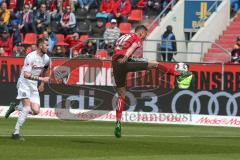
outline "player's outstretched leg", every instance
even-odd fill
[[[15,102],[11,102],[9,106],[9,108],[5,114],[5,118],[7,119],[10,115],[12,113],[16,110],[16,103]]]
[[[148,63],[148,68],[150,69],[155,68],[161,70],[161,71],[171,75],[176,76],[176,77],[181,79],[182,80],[186,78],[187,78],[193,74],[189,71],[179,71],[175,70],[175,68],[168,67],[163,64],[160,63],[162,62],[151,61],[149,62]]]

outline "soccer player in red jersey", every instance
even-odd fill
[[[160,70],[164,72],[175,76],[179,76],[183,74],[182,72],[177,71],[176,72],[174,68],[168,68],[162,64],[156,61],[148,61],[142,58],[132,58],[132,56],[136,49],[142,46],[142,42],[144,41],[146,37],[148,32],[147,28],[143,25],[140,25],[135,28],[135,33],[126,34],[121,36],[117,41],[115,45],[114,54],[112,58],[113,75],[114,77],[117,89],[118,96],[116,102],[116,119],[115,132],[114,132],[116,137],[121,137],[121,123],[122,113],[124,109],[125,105],[126,80],[127,73],[129,72],[133,72],[151,69],[155,68]]]

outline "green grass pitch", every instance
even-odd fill
[[[15,123],[16,119],[7,119],[0,118],[0,160],[235,160],[240,159],[240,129],[236,128],[208,127],[179,126],[169,125],[134,124],[123,123],[123,137],[118,139],[113,136],[114,123],[82,121],[39,120],[35,119],[28,119],[23,129],[23,133],[25,136],[25,141],[15,141],[9,138]]]

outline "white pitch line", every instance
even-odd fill
[[[25,137],[114,137],[114,135],[22,135]],[[150,137],[153,135],[125,135],[123,136],[130,137]],[[11,135],[0,135],[0,137],[8,137]]]
[[[124,134],[121,136],[126,137],[147,137],[164,138],[240,138],[240,136],[186,136],[188,135],[184,136],[169,136],[153,135],[124,135]],[[37,135],[22,135],[25,137],[114,137],[114,135],[39,135],[35,134]],[[12,135],[0,135],[0,137],[9,137]]]

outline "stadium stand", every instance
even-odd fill
[[[26,0],[22,1],[10,0],[7,3],[7,8],[13,16],[10,17],[9,24],[4,26],[9,30],[10,37],[12,37],[13,33],[11,30],[13,24],[21,26],[19,29],[21,32],[21,42],[15,44],[22,44],[21,47],[27,47],[23,50],[28,53],[34,48],[36,43],[36,39],[42,36],[43,31],[45,31],[47,27],[50,27],[50,30],[56,34],[57,43],[55,45],[55,49],[52,49],[55,51],[57,46],[69,46],[68,52],[72,50],[71,48],[73,45],[66,42],[71,35],[76,32],[79,33],[79,42],[76,40],[74,40],[74,44],[79,43],[80,48],[84,46],[87,39],[91,37],[92,31],[96,26],[97,14],[102,12],[103,14],[106,9],[108,14],[115,13],[117,8],[116,7],[120,6],[121,0],[115,1],[107,1],[103,3],[97,0],[88,8],[83,6],[77,1],[70,0],[62,1],[55,0],[53,1],[38,1]],[[149,23],[146,17],[150,17],[154,18],[154,15],[149,11],[145,9],[153,6],[148,5],[150,0],[130,0],[130,5],[128,17],[127,22],[121,23],[118,20],[119,24],[118,26],[122,34],[129,33],[132,31],[136,23],[147,24]],[[64,29],[61,25],[61,18],[64,13],[65,15],[69,6],[76,19],[76,27],[72,28],[66,32],[62,32],[67,29]],[[45,25],[45,21],[49,21],[44,19],[40,23],[41,17],[41,11],[46,5],[46,11],[44,8],[44,15],[46,14],[49,19],[50,16],[50,23]],[[170,0],[161,0],[160,5],[162,6],[154,10],[157,11],[155,16],[160,13],[164,6]],[[110,18],[103,19],[105,28],[109,28],[111,26],[110,22]],[[36,25],[36,19],[40,19],[39,20],[38,24],[44,24],[44,26]],[[25,7],[29,8],[26,13],[25,11]],[[67,15],[64,17],[68,20]],[[40,5],[42,4],[47,4],[44,6]],[[115,10],[111,9],[111,5]],[[49,55],[54,56],[54,53]],[[1,6],[2,4],[1,0],[0,2]],[[25,6],[27,4],[30,6]],[[14,22],[12,25],[12,20]],[[81,51],[79,48],[79,52]]]
[[[212,45],[211,49],[208,50],[208,53],[205,54],[203,60],[205,62],[216,62],[225,63],[230,62],[231,58],[231,55],[230,55],[223,51],[225,50],[219,48],[218,46],[220,46],[225,49],[229,51],[231,51],[235,43],[237,37],[240,36],[240,32],[239,28],[240,24],[240,15],[238,14],[227,28],[215,43],[218,45]]]

